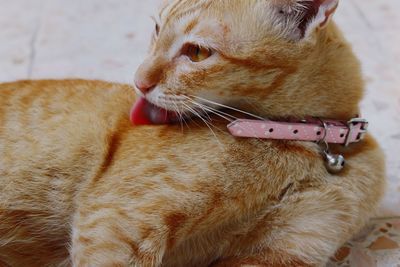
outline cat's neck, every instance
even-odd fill
[[[310,52],[303,59],[299,61],[296,67],[296,72],[288,76],[282,87],[272,92],[262,105],[254,106],[243,106],[242,108],[250,110],[261,116],[272,119],[316,117],[328,118],[340,120],[346,120],[355,117],[359,112],[359,103],[362,99],[364,83],[362,78],[360,65],[351,48],[335,25],[333,23],[319,35],[316,45],[310,48]]]

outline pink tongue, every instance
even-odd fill
[[[144,98],[140,97],[136,102],[131,111],[130,117],[131,121],[134,125],[142,125],[163,124],[167,124],[173,122],[177,115],[173,113],[161,108],[154,105],[149,102]]]

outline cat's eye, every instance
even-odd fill
[[[208,58],[212,55],[212,50],[199,46],[201,45],[191,44],[187,44],[183,47],[182,54],[187,56],[192,62],[200,62]]]

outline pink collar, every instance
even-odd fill
[[[284,122],[240,119],[235,121],[228,125],[228,129],[233,136],[238,137],[266,139],[302,141],[321,142],[325,142],[328,144],[341,144],[348,146],[349,144],[358,142],[362,140],[367,132],[368,127],[368,123],[366,120],[359,118],[355,118],[347,122],[331,120],[309,119],[303,121],[291,122]]]

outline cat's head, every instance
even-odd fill
[[[137,92],[149,102],[167,110],[188,112],[203,110],[198,104],[204,104],[213,108],[219,108],[214,102],[243,109],[261,116],[280,117],[294,116],[349,117],[355,115],[362,93],[362,85],[358,63],[347,44],[330,20],[338,5],[338,0],[167,0],[164,4],[156,21],[153,39],[148,57],[138,69],[135,78]]]

